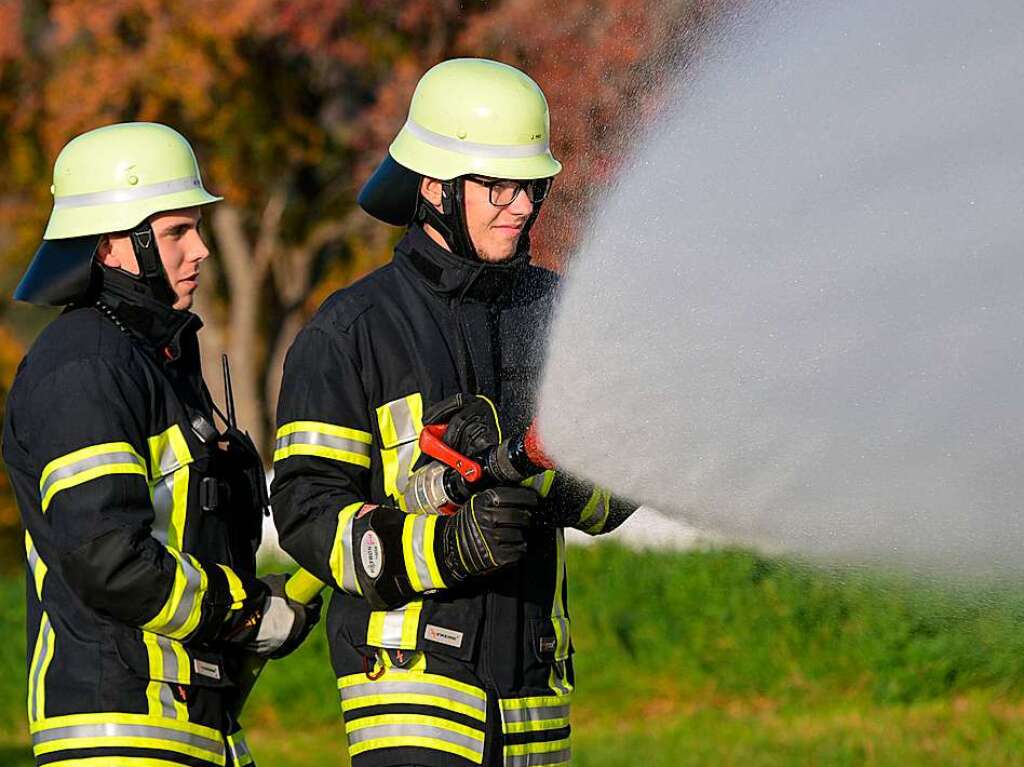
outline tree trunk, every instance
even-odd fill
[[[229,357],[238,424],[250,433],[254,442],[261,451],[266,451],[266,429],[263,402],[260,390],[258,331],[259,309],[265,271],[258,268],[252,255],[254,249],[246,236],[239,211],[228,203],[221,203],[212,209],[212,224],[228,287],[229,305],[224,345]]]

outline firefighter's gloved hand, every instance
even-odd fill
[[[534,490],[523,487],[499,487],[486,490],[475,495],[454,515],[442,518],[438,524],[445,526],[441,533],[442,557],[445,581],[461,582],[472,576],[487,574],[518,561],[526,552],[526,533],[531,525],[531,516],[538,506],[539,496]]]
[[[319,596],[305,605],[286,596],[285,586],[289,576],[282,574],[263,576],[260,580],[269,587],[270,592],[264,602],[259,623],[254,637],[247,643],[246,647],[259,655],[274,659],[284,657],[299,647],[302,642],[319,620],[323,599]]]
[[[447,423],[448,427],[444,436],[444,443],[464,455],[472,456],[499,442],[501,435],[496,411],[490,400],[481,395],[458,393],[428,408],[423,419],[425,424]]]

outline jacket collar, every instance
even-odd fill
[[[138,281],[113,269],[104,268],[102,285],[97,302],[98,306],[125,330],[138,338],[165,360],[173,362],[178,360],[184,352],[190,355],[198,343],[196,335],[202,324],[198,316],[188,311],[174,309],[158,301],[139,287]]]
[[[411,272],[432,291],[445,297],[491,304],[502,304],[507,302],[511,296],[513,287],[521,272],[529,262],[529,252],[525,250],[519,252],[509,260],[501,263],[489,263],[470,259],[454,254],[436,243],[419,224],[413,224],[396,247],[395,262],[402,268]]]

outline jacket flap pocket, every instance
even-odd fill
[[[382,449],[387,450],[417,441],[422,424],[422,397],[418,392],[410,395],[393,400],[377,408],[377,417]]]
[[[150,477],[151,481],[156,481],[173,474],[179,469],[192,463],[196,458],[182,429],[178,424],[174,424],[166,430],[154,436],[148,437]]]
[[[178,641],[150,632],[137,630],[117,632],[115,639],[118,655],[125,666],[139,678],[191,686],[214,687],[223,687],[232,685],[223,654],[208,648],[187,647]]]

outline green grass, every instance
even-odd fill
[[[570,549],[570,582],[578,684],[573,717],[575,764],[584,767],[698,765],[1008,765],[1018,763],[1024,741],[1024,585],[938,585],[870,572],[830,572],[742,552],[636,553],[614,545]],[[263,764],[287,767],[346,763],[335,687],[321,630],[297,654],[266,669],[245,717],[251,745]],[[0,580],[0,692],[0,765],[30,764],[25,747],[22,614],[23,585]]]

